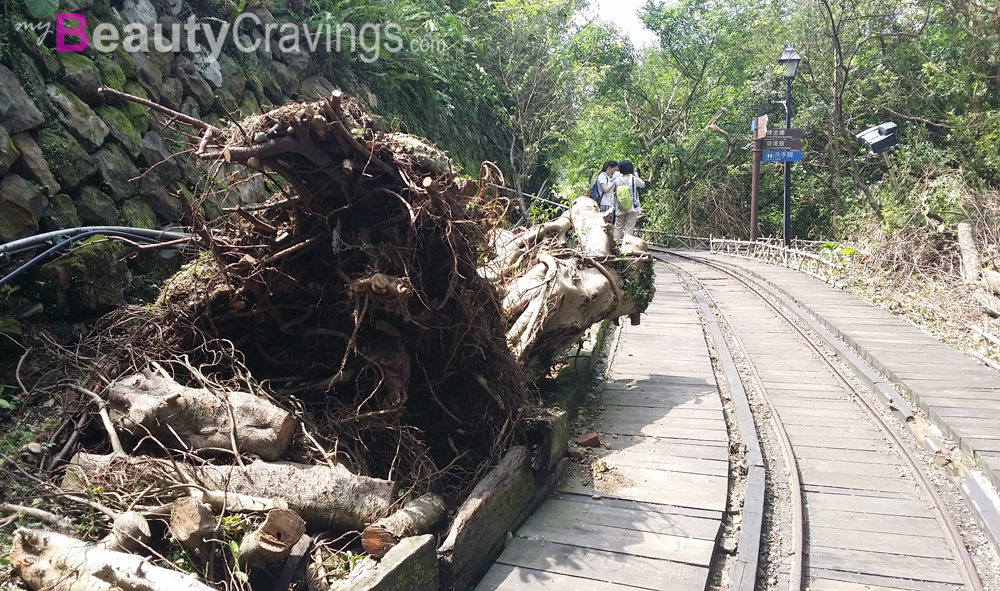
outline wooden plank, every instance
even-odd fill
[[[706,412],[721,412],[721,402],[714,402],[719,400],[718,393],[714,390],[707,394],[685,392],[675,394],[648,392],[640,392],[625,390],[606,390],[602,396],[602,401],[606,406],[613,406],[643,408],[661,408],[675,410],[692,410]]]
[[[857,463],[886,464],[887,462],[896,463],[900,461],[896,454],[884,448],[873,450],[834,449],[819,447],[797,446],[794,451],[796,458],[820,460],[829,460],[848,461]]]
[[[899,478],[906,473],[901,463],[892,462],[892,457],[883,456],[885,463],[861,463],[844,459],[818,459],[804,458],[797,455],[796,460],[801,474],[824,473],[884,477],[889,478]]]
[[[884,579],[859,575],[854,575],[859,579],[855,581],[845,581],[828,578],[814,578],[810,579],[807,587],[812,591],[943,591],[961,591],[962,587],[952,585],[893,579]],[[821,576],[828,576],[832,574],[827,571],[818,570],[817,574]],[[833,573],[833,576],[851,577],[853,573],[848,574],[842,573]],[[885,582],[885,586],[877,584],[871,581]]]
[[[641,419],[624,421],[620,420],[613,423],[600,419],[594,421],[594,429],[599,433],[612,433],[620,435],[641,435],[649,437],[670,438],[696,441],[715,442],[728,442],[728,435],[725,430],[690,428],[679,427],[672,423],[664,424]]]
[[[796,436],[829,439],[827,438],[873,440],[884,441],[885,438],[880,431],[867,425],[859,424],[855,427],[848,428],[813,426],[786,425],[785,429],[791,439]]]
[[[655,470],[700,474],[723,477],[727,477],[729,465],[727,461],[712,460],[674,456],[661,456],[651,453],[636,452],[629,449],[615,451],[599,457],[606,461],[610,467],[622,466],[643,467]]]
[[[709,510],[724,511],[726,498],[726,479],[721,478],[673,472],[661,472],[630,467],[620,467],[617,471],[623,474],[634,484],[612,491],[600,491],[595,489],[593,483],[582,484],[593,479],[568,478],[560,487],[561,491],[577,494],[606,496],[646,502],[704,509]]]
[[[561,492],[556,492],[553,498],[569,502],[573,502],[588,506],[592,505],[641,510],[647,513],[692,517],[700,519],[719,520],[719,511],[661,504],[656,504],[641,502],[625,499],[620,499],[604,496],[599,499],[594,499],[589,495],[574,494]]]
[[[928,537],[944,539],[936,520],[926,507],[921,515],[902,515],[870,514],[846,511],[830,510],[809,513],[808,519],[811,528],[815,526],[853,531],[856,535],[869,532],[880,533],[900,534],[919,537]]]
[[[810,525],[808,532],[808,544],[812,547],[824,547],[883,553],[886,561],[894,561],[896,555],[948,559],[953,559],[953,555],[945,540],[941,538],[931,538],[906,534],[897,534],[865,532],[863,536],[854,531]]]
[[[635,587],[604,581],[571,576],[562,574],[501,564],[494,564],[476,587],[476,591],[532,591],[536,590],[549,591],[634,591]]]
[[[631,400],[626,397],[601,398],[605,411],[661,416],[665,418],[705,420],[710,419],[721,423],[722,409],[716,405],[708,406],[691,402],[685,402],[679,403],[674,400],[637,399]]]
[[[526,522],[536,525],[554,526],[576,524],[590,525],[664,534],[685,538],[692,538],[714,542],[722,525],[716,520],[647,510],[646,506],[637,504],[630,508],[593,503],[582,503],[569,500],[552,498],[546,501]]]
[[[884,491],[849,487],[845,486],[832,486],[806,483],[801,486],[804,493],[827,494],[837,496],[852,496],[856,497],[861,496],[869,498],[896,499],[915,499],[914,491],[907,493],[902,493],[894,491]]]
[[[498,465],[487,473],[459,508],[445,539],[438,550],[442,585],[447,588],[465,589],[473,576],[478,576],[500,552],[508,531],[514,528],[534,496],[535,485],[527,452],[524,447],[516,446],[510,449]]]
[[[617,406],[605,405],[605,409],[595,419],[595,424],[598,422],[605,423],[612,427],[620,423],[646,421],[650,424],[668,425],[673,424],[680,428],[719,431],[726,431],[726,427],[721,410],[705,409],[698,415],[691,416],[690,412],[683,416],[679,414],[675,415],[666,409],[639,409]]]
[[[863,439],[859,437],[851,438],[844,438],[823,436],[811,437],[807,435],[793,435],[789,434],[789,438],[795,450],[801,447],[809,447],[840,450],[875,451],[886,449],[888,445],[883,439],[879,438]]]
[[[639,453],[648,453],[652,456],[664,459],[678,458],[705,459],[719,461],[728,461],[728,454],[727,445],[721,442],[678,440],[667,438],[659,438],[640,436],[626,436],[609,440],[613,451],[622,451],[627,450]]]
[[[538,524],[530,520],[520,527],[515,537],[558,543],[656,559],[668,560],[707,567],[711,561],[715,542],[711,540],[705,540],[641,531],[578,523],[562,526]]]
[[[870,514],[875,515],[894,515],[899,516],[926,515],[927,502],[910,499],[885,498],[857,495],[844,495],[813,493],[804,493],[804,499],[810,515],[815,514],[821,515],[826,511],[835,511]]]
[[[599,580],[655,591],[703,591],[708,575],[708,568],[686,564],[627,555],[575,546],[515,538],[508,545],[496,562],[500,564],[595,580]],[[475,589],[483,589],[482,584]]]
[[[875,491],[905,495],[912,495],[917,488],[916,482],[909,478],[872,476],[857,474],[852,475],[839,473],[821,472],[800,469],[802,484],[813,487],[834,487],[842,489],[864,491],[868,493]]]
[[[955,562],[951,560],[886,554],[852,550],[811,546],[808,550],[810,568],[819,568],[903,579],[909,579],[942,583],[961,584],[963,580]]]
[[[838,411],[846,412],[857,408],[857,404],[844,397],[837,399],[813,399],[795,396],[774,396],[773,391],[769,390],[771,396],[776,408],[780,411],[785,409],[796,408]]]

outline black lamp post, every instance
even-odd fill
[[[784,67],[784,77],[786,84],[785,108],[786,112],[785,124],[787,129],[791,128],[792,101],[791,88],[791,83],[795,76],[801,58],[790,43],[785,49],[777,62]],[[790,191],[791,187],[790,176],[792,162],[785,161],[784,166],[784,195],[783,218],[783,242],[786,247],[790,246],[791,234]]]

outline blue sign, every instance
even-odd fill
[[[762,160],[765,162],[794,162],[802,160],[804,156],[803,152],[795,150],[764,150]]]

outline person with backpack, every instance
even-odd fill
[[[633,235],[640,209],[639,190],[645,188],[646,183],[640,178],[635,173],[633,164],[628,160],[623,159],[619,163],[618,169],[621,175],[615,179],[614,206],[615,204],[614,240],[620,240],[627,235]]]
[[[590,191],[590,197],[596,200],[602,213],[614,208],[614,200],[615,182],[618,172],[618,161],[606,161]],[[614,224],[615,211],[612,211],[611,216],[608,222]]]

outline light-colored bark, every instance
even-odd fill
[[[113,522],[111,531],[101,543],[107,550],[126,552],[134,552],[145,546],[149,542],[151,535],[149,524],[144,516],[134,511],[128,511],[118,515]]]
[[[204,560],[209,559],[207,538],[211,538],[216,525],[215,519],[211,509],[208,505],[192,497],[182,497],[175,500],[171,505],[170,520],[169,524],[171,533],[183,547]]]
[[[121,430],[131,431],[141,437],[149,433],[168,446],[192,450],[205,448],[232,449],[234,440],[240,452],[255,454],[266,460],[276,460],[283,456],[295,433],[297,422],[291,415],[263,398],[244,392],[213,392],[206,389],[185,387],[166,377],[147,372],[130,376],[109,386],[108,395],[115,425]],[[230,416],[235,417],[235,433]]]
[[[145,557],[128,553],[113,551],[58,533],[20,528],[15,532],[10,555],[11,567],[32,589],[51,591],[215,591],[191,574],[178,572],[150,564]]]
[[[518,276],[507,278],[495,269],[491,275],[504,293],[502,307],[510,322],[506,337],[513,353],[524,365],[532,377],[546,371],[553,356],[580,340],[587,329],[596,322],[625,315],[636,317],[646,305],[625,293],[625,269],[631,265],[639,267],[651,264],[644,240],[627,236],[620,247],[625,258],[614,257],[610,228],[595,202],[587,196],[575,199],[571,209],[554,221],[510,238],[502,249],[502,270],[527,269]],[[580,242],[580,248],[567,248],[563,237],[570,229],[574,230]]]
[[[252,497],[281,499],[313,527],[319,530],[359,530],[388,513],[396,497],[396,484],[390,481],[353,474],[343,466],[309,465],[286,462],[251,462],[244,467],[227,466],[175,464],[167,460],[142,456],[116,459],[112,456],[81,453],[75,456],[68,467],[63,489],[79,490],[103,475],[128,468],[130,474],[145,475],[136,478],[138,486],[168,478],[179,484],[195,485],[206,490],[240,494]]]
[[[962,271],[963,279],[968,283],[974,283],[979,281],[981,266],[979,251],[971,224],[967,222],[962,222],[958,224],[958,240],[961,252],[962,262]]]

